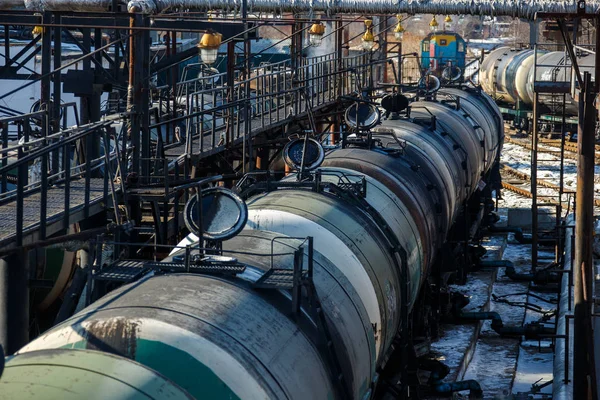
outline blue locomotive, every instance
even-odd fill
[[[444,30],[430,32],[421,42],[421,69],[427,73],[432,74],[448,82],[458,82],[462,81],[466,63],[466,44],[463,38],[455,32]]]

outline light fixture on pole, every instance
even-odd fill
[[[308,32],[309,36],[309,41],[310,45],[314,47],[318,47],[321,45],[323,36],[325,32],[325,27],[322,23],[318,22],[320,23],[314,23],[311,27]]]
[[[397,16],[398,22],[394,30],[394,35],[396,39],[400,41],[403,39],[403,35],[405,30],[401,22],[401,16],[399,13]]]
[[[208,65],[214,64],[216,60],[218,55],[218,51],[222,41],[222,36],[219,32],[209,31],[204,33],[200,41],[197,46],[200,51],[200,58],[202,62]]]
[[[366,19],[364,23],[366,27],[366,31],[362,37],[362,46],[364,50],[370,51],[374,48],[375,44],[373,32],[372,33],[373,29],[372,23],[374,22],[370,19]]]
[[[435,14],[431,21],[429,25],[432,32],[436,31],[439,25],[436,19]]]
[[[450,15],[447,15],[444,21],[444,30],[452,30],[453,26],[453,21]]]

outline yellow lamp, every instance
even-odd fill
[[[372,30],[373,30],[373,26],[372,25],[373,21],[369,19],[368,19],[364,21],[364,23],[366,27],[366,31],[362,37],[362,46],[364,50],[370,51],[374,48],[375,44],[374,37]]]
[[[221,44],[222,40],[222,36],[220,33],[209,31],[203,35],[198,45],[197,46],[200,50],[200,57],[203,63],[209,65],[213,64],[216,60],[218,55],[218,50]]]
[[[394,35],[396,39],[400,41],[403,39],[403,35],[405,30],[401,22],[401,15],[397,15],[398,22],[394,30]]]
[[[450,15],[447,15],[444,21],[444,29],[447,30],[452,30],[453,26],[453,21]]]
[[[435,16],[434,16],[431,21],[429,25],[431,31],[436,31],[439,25],[437,21]]]
[[[314,47],[318,47],[321,45],[323,36],[325,32],[325,26],[321,23],[320,22],[312,25],[308,32],[309,36],[309,41],[310,45]]]

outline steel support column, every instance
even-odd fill
[[[52,38],[52,29],[48,27],[42,27],[42,44],[41,73],[43,77],[41,80],[40,102],[51,114],[53,110],[50,106],[49,108],[51,96],[51,76],[48,74],[51,72]],[[50,12],[45,13],[43,18],[45,23],[51,23],[52,16]],[[47,124],[42,124],[42,129],[43,133],[49,134]],[[58,128],[53,125],[54,130]]]
[[[335,33],[335,46],[337,62],[336,63],[336,67],[338,72],[335,76],[336,82],[336,95],[338,98],[342,96],[344,83],[343,75],[338,71],[342,71],[344,67],[343,60],[343,38],[345,29],[342,20],[337,20],[334,25]],[[331,127],[331,132],[330,138],[331,144],[337,144],[340,140],[340,133],[341,117],[337,114],[334,118],[334,122]]]
[[[584,86],[580,92],[579,105],[577,185],[575,219],[575,260],[573,265],[574,269],[574,331],[573,398],[578,399],[597,398],[593,394],[593,390],[595,379],[593,360],[592,334],[591,327],[591,300],[593,272],[593,228],[595,145],[596,110],[594,104],[594,91],[591,82],[591,74],[584,72]]]
[[[231,41],[227,44],[227,61],[226,78],[228,102],[233,102],[235,99],[235,68],[236,64],[235,47],[235,42]],[[233,109],[227,109],[228,117],[226,135],[226,145],[230,145],[233,141],[235,136],[235,121],[238,117]]]
[[[0,260],[0,342],[7,354],[12,354],[29,342],[29,275],[27,251],[21,250]]]
[[[243,157],[249,156],[249,162],[244,162],[243,167],[244,172],[247,167],[250,172],[254,169],[253,162],[253,145],[251,129],[252,129],[251,120],[252,111],[251,96],[251,86],[249,82],[245,86],[245,96],[246,100],[245,105],[245,111],[246,117],[244,121],[244,143],[247,143]],[[242,13],[244,33],[244,50],[245,62],[244,66],[245,76],[248,81],[251,77],[251,71],[252,53],[251,44],[248,31],[249,27],[248,16],[248,0],[242,0]],[[257,98],[257,106],[259,101]]]
[[[61,96],[62,90],[61,77],[61,73],[57,73],[52,76],[53,89],[52,90],[52,107],[49,108],[53,132],[58,132],[60,129],[60,122]],[[54,30],[53,40],[54,48],[54,62],[53,69],[56,70],[61,67],[62,55],[62,27],[55,27]],[[60,13],[54,13],[54,24],[60,25],[61,21],[61,17]],[[47,63],[49,64],[50,60],[48,59]]]
[[[47,27],[42,27],[42,49],[41,72],[44,77],[41,80],[40,101],[42,105],[46,105],[47,110],[53,114],[46,113],[41,128],[42,136],[45,137],[51,134],[51,122],[52,124],[52,129],[59,129],[59,123],[55,121],[51,121],[51,116],[56,112],[56,108],[50,108],[51,86],[51,78],[49,74],[51,67],[50,63],[51,59],[51,28]],[[58,152],[53,152],[51,156],[52,161],[50,167],[48,156],[42,157],[42,163],[41,167],[42,171],[42,182],[46,182],[49,167],[54,170],[58,170]],[[40,201],[43,205],[47,203],[47,190],[43,187],[40,193]],[[42,240],[46,238],[46,225],[44,222],[40,227],[39,235]],[[46,207],[40,207],[40,221],[46,221]],[[44,22],[50,22],[51,13],[44,13]],[[59,53],[55,58],[61,59],[60,50],[60,45],[58,48]]]
[[[534,91],[533,116],[532,143],[531,160],[531,183],[532,205],[532,243],[531,266],[531,271],[536,272],[538,265],[539,228],[539,216],[537,192],[538,147],[539,137],[539,94]],[[536,54],[533,56],[537,61],[537,50],[535,50]]]
[[[134,28],[141,25],[143,16],[137,14],[130,16],[130,25],[132,29],[130,30],[128,68],[129,80],[127,100],[127,111],[130,113],[128,127],[129,149],[126,150],[131,152],[131,164],[126,170],[127,175],[140,173],[141,141],[141,121],[140,117],[141,105],[141,90],[142,70],[141,61],[138,57],[142,49],[141,32],[136,32]],[[141,206],[137,200],[133,200],[130,205],[131,209],[131,216],[137,225],[141,222]]]
[[[529,24],[530,31],[529,32],[529,36],[530,48],[533,49],[535,44],[537,43],[538,33],[539,22],[537,21],[530,21]]]
[[[142,147],[141,154],[143,160],[141,164],[142,169],[141,174],[145,179],[150,175],[151,161],[151,137],[149,111],[150,106],[149,89],[149,82],[148,78],[150,74],[149,66],[150,62],[149,57],[150,53],[149,50],[151,45],[150,34],[150,30],[144,30],[138,34],[139,41],[136,45],[136,57],[138,61],[136,67],[136,82],[139,87],[137,102],[139,102],[139,106],[136,106],[138,116],[140,120],[140,131]],[[149,28],[151,19],[141,15],[139,22],[144,28]]]

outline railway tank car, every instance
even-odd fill
[[[507,47],[501,47],[488,54],[480,66],[480,83],[484,91],[502,103],[514,106],[518,103],[522,106],[529,108],[533,107],[534,97],[534,82],[559,84],[571,81],[571,62],[564,51],[557,51],[549,52],[542,50],[537,50],[537,61],[535,61],[534,49],[518,49]],[[594,57],[586,53],[580,53],[577,58],[581,73],[586,72],[593,73],[595,62]],[[556,106],[556,96],[541,93],[539,97],[541,104],[547,112]],[[570,115],[577,115],[577,105],[568,93],[565,111]],[[537,70],[533,64],[537,63]]]
[[[293,185],[296,174],[266,185],[269,189],[249,193],[245,205],[248,219],[242,232],[222,243],[223,253],[236,256],[227,262],[244,267],[236,276],[192,273],[151,274],[113,291],[32,342],[7,361],[7,370],[18,363],[27,371],[26,357],[38,357],[38,363],[50,356],[50,351],[71,352],[79,357],[109,353],[123,362],[150,369],[172,386],[173,399],[183,391],[192,398],[289,399],[368,399],[374,394],[380,372],[393,356],[394,342],[405,328],[409,312],[416,310],[419,296],[449,231],[465,209],[464,205],[489,182],[502,143],[503,127],[499,110],[485,93],[447,88],[438,93],[439,100],[413,101],[405,117],[387,120],[370,131],[368,144],[356,139],[326,155],[321,165]],[[309,266],[310,284],[300,292],[269,275],[276,272],[290,275],[299,261]],[[18,396],[18,377],[0,378],[0,393]],[[85,398],[103,397],[92,378]],[[163,263],[177,263],[190,248],[172,253]],[[181,245],[195,245],[199,238],[191,233]],[[44,385],[32,385],[28,390],[43,396]],[[169,398],[142,392],[138,398]],[[129,391],[111,398],[135,398]],[[120,381],[127,383],[131,376],[122,372]],[[55,381],[55,386],[68,385],[67,379]],[[268,281],[275,290],[262,290]]]

